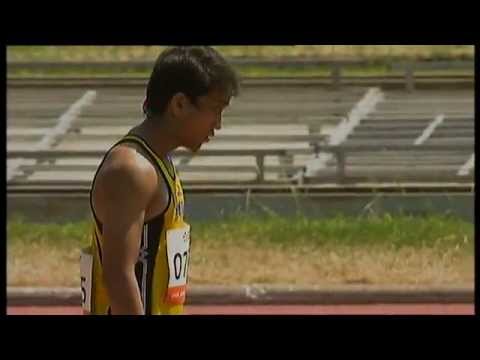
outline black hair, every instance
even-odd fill
[[[171,97],[179,92],[183,93],[195,104],[198,97],[205,95],[214,88],[218,88],[229,93],[230,96],[236,96],[239,91],[239,82],[236,72],[218,52],[211,47],[203,46],[184,46],[170,48],[163,51],[156,61],[146,89],[146,97],[143,106],[143,112],[148,117],[164,114]]]

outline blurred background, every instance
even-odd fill
[[[303,46],[215,46],[224,56],[230,59],[244,76],[327,75],[332,72],[332,61],[337,62],[347,74],[372,75],[402,74],[406,62],[420,62],[429,66],[415,69],[423,73],[458,74],[473,74],[474,47],[470,45],[335,45]],[[7,48],[8,75],[57,76],[64,74],[89,75],[113,74],[125,76],[148,76],[153,62],[165,47],[161,46],[12,46]]]
[[[224,113],[223,129],[194,156],[180,148],[172,155],[186,188],[186,216],[195,228],[190,283],[222,285],[257,284],[321,285],[336,284],[447,286],[473,286],[474,182],[474,47],[469,45],[304,45],[300,46],[215,46],[236,68],[243,82],[240,95]],[[96,168],[106,149],[142,119],[141,105],[152,66],[164,46],[11,46],[7,48],[7,180],[8,286],[77,286],[79,248],[88,243],[89,219],[88,190]]]

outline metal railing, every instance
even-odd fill
[[[388,82],[402,80],[407,91],[413,91],[418,80],[432,81],[439,78],[449,79],[453,77],[465,81],[473,81],[474,73],[474,61],[403,61],[387,62],[387,68],[392,71],[404,74],[402,75],[372,76],[363,76],[353,77],[344,75],[344,71],[350,67],[366,67],[378,64],[384,65],[386,62],[359,59],[347,60],[327,60],[310,58],[288,59],[283,60],[275,59],[238,59],[232,58],[231,63],[236,66],[260,66],[289,68],[310,67],[326,67],[330,69],[330,75],[326,77],[317,76],[309,79],[324,83],[328,80],[334,89],[340,88],[342,84],[353,79]],[[41,62],[31,62],[18,61],[7,63],[7,72],[20,70],[38,72],[60,68],[69,71],[82,69],[113,70],[123,73],[136,69],[149,72],[153,65],[153,61],[103,62],[53,62],[49,61]],[[147,78],[105,77],[104,81],[111,85],[121,83],[135,85],[142,85],[146,82]],[[472,74],[466,76],[450,75],[422,76],[417,73],[425,70],[429,71],[440,70],[465,70]],[[30,85],[42,80],[40,79],[26,79],[21,76],[17,77],[9,76],[8,83],[14,85],[21,85],[27,81]],[[244,78],[245,85],[255,85],[284,80],[282,79],[266,79]],[[63,79],[58,79],[57,83],[72,81],[72,77],[68,76]],[[89,84],[96,79],[73,79],[77,81],[83,81]]]
[[[446,145],[423,145],[419,146],[405,145],[339,145],[335,146],[317,145],[312,149],[220,149],[200,150],[193,156],[238,156],[255,157],[257,166],[238,166],[234,164],[222,167],[214,166],[198,166],[186,165],[180,166],[178,170],[191,171],[255,171],[257,175],[255,183],[265,183],[265,172],[269,171],[280,172],[289,172],[296,171],[299,177],[293,181],[297,183],[302,183],[306,180],[303,176],[306,168],[302,166],[294,166],[291,160],[294,155],[311,155],[316,158],[320,153],[332,153],[336,159],[336,182],[340,184],[345,182],[347,178],[346,171],[346,160],[348,155],[369,152],[393,151],[400,152],[431,152],[443,154],[450,152],[474,152],[474,143],[470,144]],[[77,150],[71,151],[46,150],[40,151],[22,151],[16,150],[7,152],[7,159],[21,158],[26,159],[33,159],[40,163],[46,163],[51,165],[50,170],[58,170],[62,168],[54,165],[57,159],[64,158],[100,158],[106,153],[102,151]],[[285,163],[278,166],[265,166],[265,159],[268,155],[284,159],[288,159]],[[192,153],[186,150],[177,150],[172,153],[173,157],[180,156],[192,157]],[[28,171],[34,171],[36,165],[28,165]],[[95,168],[91,166],[87,166],[91,171]],[[460,181],[462,176],[456,176]],[[470,179],[469,175],[463,178]]]

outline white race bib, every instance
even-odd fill
[[[166,231],[167,254],[169,270],[169,279],[167,292],[165,300],[166,303],[176,305],[180,305],[184,303],[185,299],[186,288],[188,273],[188,269],[190,250],[190,226],[188,225],[177,229],[171,229]]]
[[[91,311],[91,299],[92,283],[93,261],[93,256],[84,250],[82,250],[80,258],[81,287],[82,307],[84,311],[90,313]]]

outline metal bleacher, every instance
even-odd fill
[[[363,114],[342,143],[332,144],[328,141],[342,123],[350,121],[352,111],[369,89],[362,87],[346,87],[338,90],[299,86],[282,87],[277,85],[273,87],[250,88],[234,101],[224,115],[223,126],[215,138],[194,155],[181,149],[174,152],[174,160],[185,184],[266,184],[394,182],[473,182],[473,172],[474,138],[473,92],[463,91],[445,93],[440,91],[384,91],[382,100],[367,114]],[[95,90],[95,97],[91,104],[83,109],[66,131],[54,139],[48,148],[38,149],[34,146],[44,139],[73,102],[89,89],[45,89],[41,91],[26,88],[9,90],[7,97],[7,165],[16,164],[16,173],[8,180],[7,185],[89,185],[96,167],[108,147],[141,120],[140,104],[143,98],[143,88],[119,89],[109,87]],[[306,169],[326,154],[330,154],[322,166],[307,176]]]

